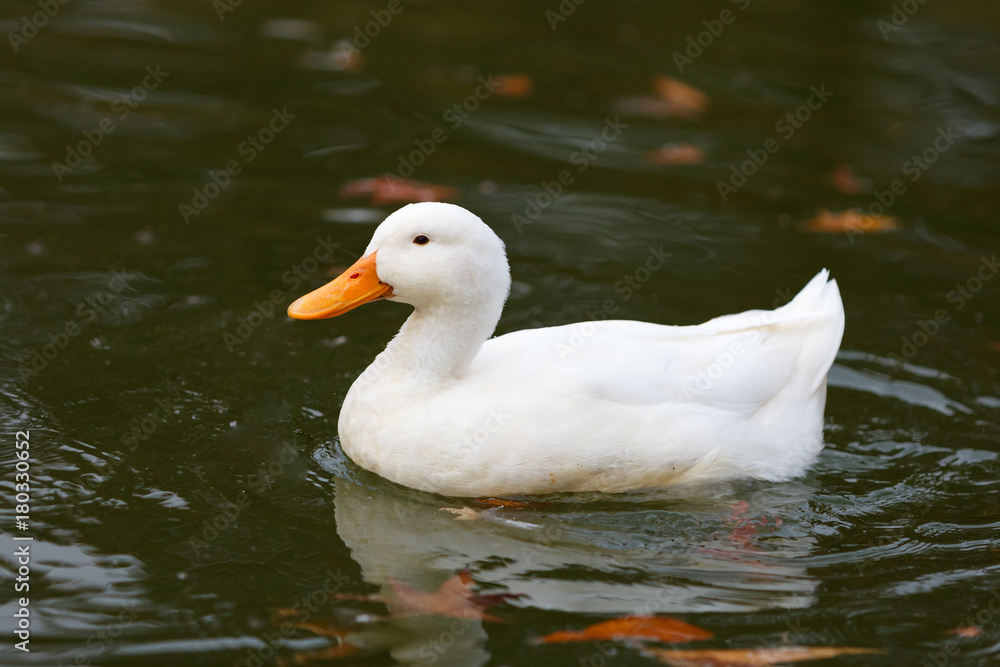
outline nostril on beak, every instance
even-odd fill
[[[355,280],[359,278],[361,274],[360,272],[355,272],[349,277],[351,280]]]

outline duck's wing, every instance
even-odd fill
[[[825,386],[824,380],[840,345],[844,324],[844,312],[838,288],[824,269],[789,303],[773,311],[757,310],[719,317],[697,326],[669,326],[633,321],[599,321],[515,332],[487,341],[472,367],[469,380],[480,378],[497,388],[511,385],[550,393],[582,395],[629,405],[695,404],[734,412],[755,413],[779,395],[797,394],[803,400]]]

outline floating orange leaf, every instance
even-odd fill
[[[531,95],[534,89],[534,82],[532,78],[525,74],[507,74],[505,75],[495,75],[491,78],[495,84],[494,93],[500,96],[510,98],[522,98]]]
[[[849,647],[798,647],[790,646],[777,648],[700,650],[680,651],[661,649],[647,649],[647,652],[655,656],[662,662],[673,667],[763,667],[786,663],[825,659],[842,655],[861,654],[881,654],[885,651],[865,648]]]
[[[700,116],[708,107],[710,103],[709,97],[703,92],[681,81],[665,75],[659,75],[654,78],[653,85],[656,94],[671,106],[671,115],[687,119],[694,119]]]
[[[656,150],[646,152],[644,156],[646,163],[654,166],[669,165],[684,165],[704,162],[705,154],[703,149],[694,144],[668,144]]]
[[[821,209],[816,216],[803,224],[803,229],[810,232],[829,233],[839,233],[843,232],[866,233],[892,231],[897,230],[901,227],[898,218],[887,216],[874,216],[865,214],[856,208],[841,212],[833,212]]]
[[[850,165],[844,164],[839,164],[830,175],[831,183],[836,190],[841,193],[847,195],[854,195],[867,193],[872,191],[871,181],[868,179],[862,179],[857,176]]]
[[[595,624],[581,631],[559,631],[540,638],[539,643],[558,643],[583,641],[632,639],[673,643],[709,639],[714,636],[711,632],[670,617],[645,616],[633,616],[614,619]]]
[[[339,191],[340,196],[348,198],[370,196],[373,205],[438,201],[444,201],[458,198],[459,191],[454,188],[408,179],[399,178],[394,176],[381,176],[379,177],[353,180],[343,185]]]
[[[981,634],[981,629],[975,626],[965,626],[947,630],[948,634],[953,634],[965,638],[974,638]]]

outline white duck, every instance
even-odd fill
[[[339,436],[344,451],[358,464],[401,485],[452,496],[502,496],[583,491],[621,492],[684,482],[744,476],[767,480],[784,480],[802,474],[821,451],[827,373],[840,346],[845,318],[838,287],[824,269],[789,303],[773,311],[758,310],[719,317],[697,326],[670,326],[634,321],[601,321],[519,331],[490,339],[511,286],[504,244],[480,218],[458,206],[441,203],[410,204],[388,216],[376,230],[363,258],[333,281],[290,304],[287,314],[299,320],[333,317],[381,297],[415,307],[397,335],[349,389],[339,417]]]

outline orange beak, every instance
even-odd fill
[[[380,281],[376,271],[376,251],[360,259],[336,279],[324,286],[294,301],[287,309],[287,314],[292,318],[304,320],[322,319],[338,316],[366,303],[392,295],[392,287]]]

